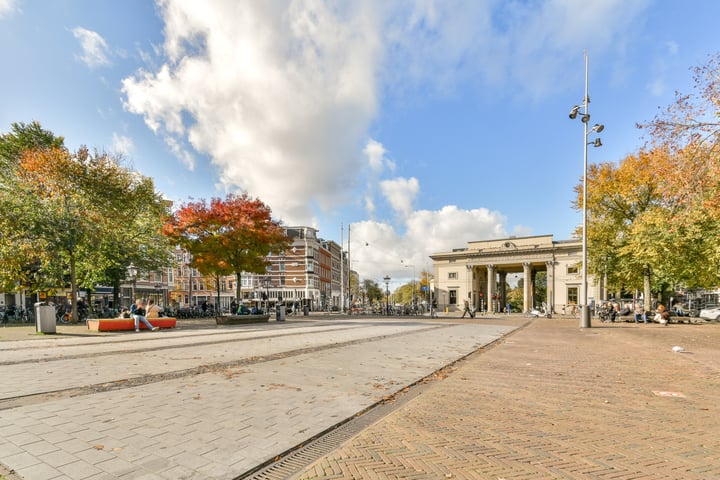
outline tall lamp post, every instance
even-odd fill
[[[136,268],[132,262],[127,268],[128,275],[132,280],[131,294],[131,298],[130,307],[132,307],[132,305],[135,301],[136,278],[137,278],[138,271],[137,266]]]
[[[586,52],[584,53],[585,65],[585,93],[582,106],[574,105],[569,114],[569,119],[576,119],[579,115],[584,128],[583,143],[583,203],[582,207],[583,213],[582,240],[582,299],[580,328],[591,328],[591,317],[588,302],[587,257],[587,181],[588,145],[591,144],[595,147],[603,146],[600,137],[591,142],[587,142],[589,133],[600,133],[605,127],[601,124],[595,124],[592,128],[588,128],[590,118],[589,111],[588,77],[589,65],[588,56]]]
[[[386,285],[386,315],[390,315],[389,306],[389,284],[391,279],[389,275],[386,275],[383,279]]]

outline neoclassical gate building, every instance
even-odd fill
[[[512,237],[504,239],[469,242],[466,248],[458,248],[451,251],[430,255],[433,261],[435,298],[441,309],[455,310],[462,309],[466,299],[474,308],[495,312],[502,312],[507,302],[506,282],[508,274],[522,273],[524,279],[523,312],[527,311],[539,302],[535,297],[535,277],[538,272],[547,272],[547,302],[554,312],[560,313],[563,306],[579,305],[581,301],[582,263],[582,240],[554,241],[552,235],[526,237]],[[588,301],[591,305],[595,300],[602,298],[601,289],[592,275],[588,275]]]

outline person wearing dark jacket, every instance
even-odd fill
[[[135,308],[132,314],[134,319],[135,331],[138,332],[140,331],[139,324],[142,321],[149,330],[154,331],[159,330],[159,327],[155,327],[147,320],[146,315],[145,304],[142,299],[137,299],[135,303]]]

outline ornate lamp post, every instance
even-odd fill
[[[601,124],[595,124],[591,129],[587,128],[590,118],[588,106],[590,102],[588,91],[588,57],[585,52],[585,94],[582,107],[578,105],[573,106],[569,114],[569,119],[576,119],[580,114],[580,119],[584,126],[583,145],[584,156],[583,167],[583,206],[582,249],[582,291],[581,295],[582,302],[580,328],[591,328],[591,320],[590,311],[588,303],[587,259],[587,179],[588,145],[591,144],[595,147],[603,146],[600,137],[591,142],[587,142],[589,133],[600,133],[605,127]]]
[[[391,279],[389,275],[386,275],[383,279],[386,285],[386,315],[390,315],[389,304],[389,284]]]

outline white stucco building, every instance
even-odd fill
[[[525,279],[524,283],[523,312],[538,304],[534,296],[535,273],[547,271],[547,302],[552,311],[559,313],[563,306],[579,305],[582,301],[582,268],[582,243],[580,239],[555,241],[551,235],[526,237],[512,237],[504,239],[469,242],[466,247],[431,255],[433,261],[435,298],[440,308],[452,311],[462,308],[466,298],[474,308],[500,313],[505,306],[507,293],[505,287],[508,274],[521,273]],[[588,275],[588,304],[603,298],[600,286],[592,275]]]

